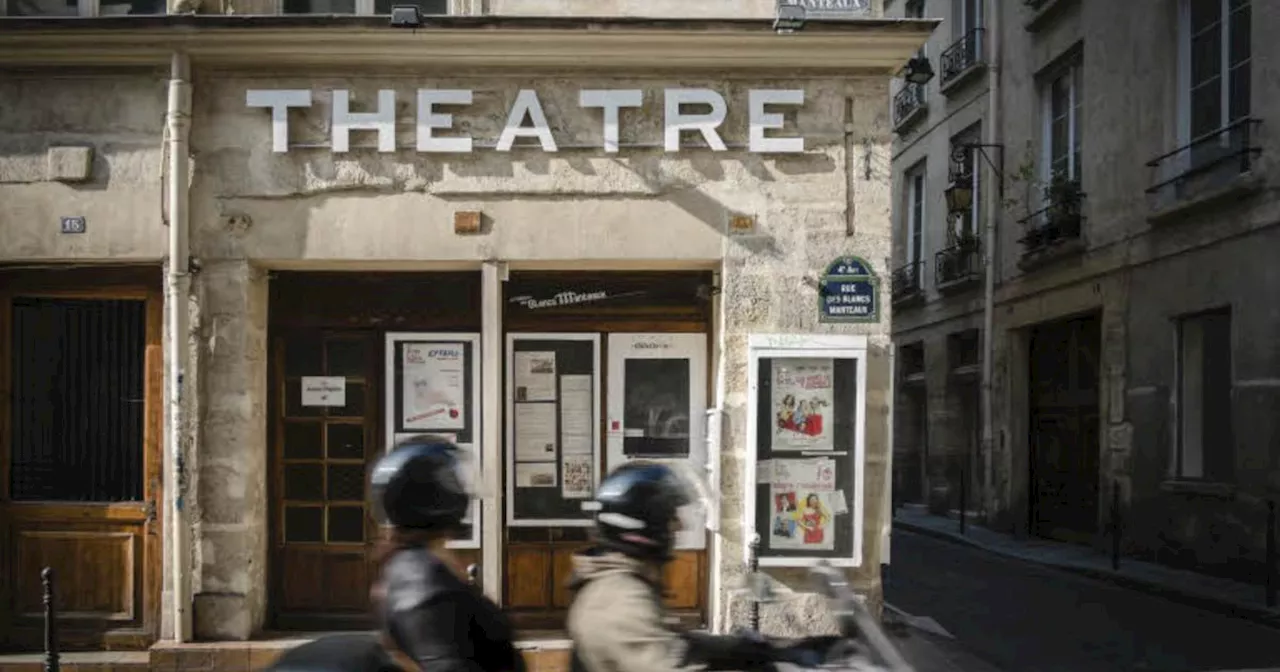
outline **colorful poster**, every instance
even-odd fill
[[[465,426],[465,378],[464,373],[465,349],[463,343],[404,343],[402,351],[402,428],[406,430],[463,430]]]
[[[786,359],[774,361],[772,368],[772,409],[775,419],[771,451],[831,451],[833,447],[833,424],[830,417],[833,403],[833,359]]]
[[[769,542],[770,549],[830,551],[834,549],[834,519],[842,510],[846,511],[843,493],[835,489],[835,462],[826,458],[804,460],[772,460],[772,479],[770,490],[772,509]]]

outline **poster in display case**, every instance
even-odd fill
[[[445,333],[393,332],[386,335],[385,416],[385,439],[388,452],[400,440],[419,434],[443,436],[458,445],[475,471],[473,482],[480,483],[483,466],[481,453],[479,333]],[[480,501],[477,497],[465,519],[462,533],[448,544],[450,548],[479,549],[481,536]]]
[[[866,338],[862,336],[816,335],[808,336],[753,335],[749,340],[748,456],[746,482],[755,484],[755,496],[747,498],[746,526],[760,536],[759,559],[760,566],[811,566],[822,560],[839,567],[860,567],[862,560],[866,362]]]
[[[509,526],[591,526],[592,514],[582,508],[590,500],[600,479],[600,405],[599,334],[574,333],[512,333],[507,338],[506,397],[506,450],[507,472],[506,515]]]
[[[695,473],[708,477],[708,448],[706,440],[707,337],[699,333],[616,333],[608,335],[608,348],[605,474],[632,460],[640,460],[687,464]],[[707,512],[696,507],[689,507],[681,512],[683,528],[675,540],[677,550],[704,550],[707,542]]]

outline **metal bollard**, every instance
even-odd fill
[[[50,567],[45,567],[41,573],[43,589],[44,616],[45,622],[44,643],[45,649],[44,672],[59,672],[60,666],[56,629],[56,617],[54,577],[54,570]]]
[[[1121,519],[1120,508],[1121,504],[1120,485],[1119,481],[1113,481],[1111,509],[1111,539],[1112,543],[1111,554],[1111,564],[1114,571],[1119,571],[1121,544]]]
[[[760,536],[756,533],[751,540],[749,548],[749,575],[753,576],[759,569],[758,553],[760,541]],[[752,599],[749,613],[750,625],[752,632],[759,632],[760,624],[760,609],[758,600]]]
[[[959,506],[959,529],[962,536],[966,534],[967,512],[967,470],[962,468],[960,473],[959,492],[959,497],[960,501]]]
[[[1277,601],[1277,591],[1280,587],[1280,568],[1277,568],[1277,535],[1276,504],[1275,500],[1268,500],[1267,504],[1268,508],[1265,551],[1266,569],[1266,607],[1275,608]]]

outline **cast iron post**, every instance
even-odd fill
[[[45,567],[41,573],[43,589],[43,596],[45,627],[44,638],[45,651],[44,672],[59,672],[60,667],[56,631],[56,621],[54,583],[54,570],[50,567]]]
[[[1121,501],[1120,484],[1118,480],[1113,481],[1111,511],[1111,560],[1112,568],[1115,572],[1119,570],[1121,545]]]
[[[1276,503],[1273,498],[1267,502],[1268,509],[1266,535],[1265,557],[1266,563],[1266,606],[1271,609],[1277,605],[1277,591],[1280,587],[1280,576],[1276,576],[1280,571],[1277,567],[1277,538]]]
[[[759,567],[758,553],[760,541],[759,534],[753,534],[749,548],[749,580],[754,581],[755,575],[758,571]],[[755,632],[759,632],[760,607],[757,595],[752,595],[749,614],[751,631]]]

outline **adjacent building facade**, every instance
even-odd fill
[[[45,21],[12,2],[0,36],[3,157],[0,163],[0,381],[3,385],[3,623],[9,647],[38,645],[42,566],[55,567],[66,646],[139,649],[159,640],[246,640],[270,631],[331,631],[365,626],[375,526],[365,495],[367,466],[402,435],[448,433],[477,461],[482,500],[455,545],[478,565],[477,581],[529,631],[559,629],[566,605],[569,556],[588,542],[584,501],[601,474],[632,458],[681,462],[712,484],[708,519],[689,522],[667,577],[670,604],[689,624],[721,630],[745,622],[749,608],[738,592],[752,534],[760,530],[762,565],[795,565],[819,556],[848,567],[857,587],[878,604],[881,549],[886,524],[891,366],[886,260],[890,252],[888,79],[920,45],[934,24],[881,20],[878,5],[857,18],[775,26],[773,3],[425,2],[426,22],[412,31],[391,26],[383,4],[257,6],[250,0],[179,16],[108,16],[107,5],[80,3],[84,22]],[[821,628],[813,595],[764,608],[765,624],[782,633]],[[768,529],[789,492],[826,526],[801,538]],[[780,569],[776,577],[803,592],[803,580]],[[776,454],[767,468],[756,460],[767,443]]]
[[[1002,530],[1109,547],[1116,512],[1125,554],[1241,579],[1262,582],[1268,502],[1277,499],[1280,473],[1275,410],[1280,407],[1280,315],[1275,308],[1280,281],[1266,252],[1280,244],[1275,138],[1267,130],[1279,91],[1265,73],[1278,48],[1264,38],[1280,7],[1246,0],[1115,3],[1063,0],[994,3],[977,0],[894,0],[887,14],[944,19],[924,49],[937,75],[927,85],[896,83],[893,96],[895,227],[893,294],[896,345],[895,490],[899,501],[925,503],[937,513],[966,509]]]

